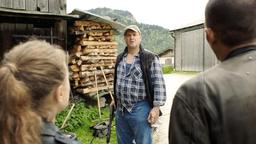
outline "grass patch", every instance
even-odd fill
[[[80,141],[84,144],[89,144],[93,140],[92,144],[99,144],[106,143],[106,137],[101,138],[97,138],[93,139],[93,130],[90,127],[104,121],[108,121],[109,117],[109,109],[108,107],[104,108],[101,108],[101,116],[102,118],[100,119],[97,106],[92,106],[87,104],[83,101],[82,100],[78,100],[74,102],[71,103],[75,103],[75,106],[71,114],[69,119],[67,121],[65,126],[62,130],[62,131],[71,133],[75,133],[79,141]],[[60,128],[62,124],[70,109],[72,104],[69,106],[63,111],[57,115],[56,120],[56,125]],[[112,124],[111,135],[111,143],[117,143],[116,140],[115,123],[113,120]]]

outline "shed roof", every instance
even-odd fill
[[[205,20],[203,19],[199,19],[201,20],[197,20],[193,22],[189,23],[177,28],[170,30],[172,32],[181,30],[193,27],[203,25]]]
[[[157,54],[160,56],[168,52],[173,52],[173,49],[172,48],[168,48],[168,49],[163,50]]]
[[[118,22],[114,21],[110,18],[109,17],[105,17],[95,14],[92,13],[87,11],[83,11],[78,9],[74,9],[70,14],[74,15],[78,15],[80,19],[92,20],[92,21],[104,23],[111,25],[113,29],[117,30],[118,32],[122,31],[125,27],[125,25]]]

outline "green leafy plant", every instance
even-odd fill
[[[164,65],[163,67],[162,65],[162,70],[163,74],[168,74],[172,73],[174,69],[173,66],[168,65]]]

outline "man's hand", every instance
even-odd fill
[[[148,121],[151,125],[154,124],[155,124],[159,117],[160,107],[158,106],[156,106],[152,108],[150,112],[148,117]]]

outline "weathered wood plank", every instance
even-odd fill
[[[67,8],[66,7],[67,3],[66,5],[66,0],[59,0],[59,5],[60,7],[59,8],[60,14],[67,14],[66,10]]]
[[[61,14],[67,14],[66,7],[66,0],[49,0],[49,11],[50,13]]]
[[[81,41],[80,44],[84,46],[85,45],[118,45],[117,42],[102,42],[88,41]]]
[[[26,3],[25,7],[27,7],[24,9],[28,10],[35,11],[37,10],[37,0],[26,0],[26,2],[24,3]]]
[[[91,81],[89,82],[81,83],[80,87],[81,86],[82,87],[86,87],[91,86],[89,87],[94,87],[96,83],[96,81]],[[103,79],[99,80],[97,80],[97,84],[100,85],[106,86],[106,81]],[[112,82],[115,80],[112,78],[107,80],[109,81],[107,82]]]
[[[111,36],[89,36],[84,38],[83,37],[82,41],[90,41],[105,42],[109,42],[113,41],[113,37]]]
[[[21,9],[25,10],[25,0],[13,0],[13,8],[16,9]]]
[[[6,51],[12,47],[13,47],[14,43],[15,44],[13,40],[13,37],[12,36],[15,30],[15,24],[11,23],[1,23],[2,27],[1,25],[3,34],[2,41],[4,43],[1,43],[1,47],[2,45],[1,49],[3,49],[3,52]]]
[[[109,44],[111,45],[84,45],[83,48],[85,47],[87,50],[87,48],[92,49],[116,49],[117,47],[117,45],[113,45]],[[81,46],[82,46],[82,45],[81,44]]]
[[[103,64],[96,63],[98,64],[83,64],[84,67],[100,67],[100,66],[109,68],[113,68],[115,65],[115,63],[106,63],[108,64],[102,63]]]
[[[104,56],[97,57],[85,56],[81,56],[81,60],[85,61],[86,60],[114,60],[117,58],[115,57],[102,57]]]
[[[48,9],[49,5],[48,0],[38,0],[37,3],[37,7],[38,11],[47,12],[48,12]]]
[[[97,91],[97,88],[95,87],[93,88],[87,88],[81,89],[77,89],[77,91],[84,94]],[[102,87],[98,87],[98,90],[102,90],[106,89],[107,91],[108,87],[109,86],[106,86]],[[113,89],[113,86],[110,86],[110,89]]]
[[[60,20],[62,21],[55,22],[56,29],[55,27],[57,37],[64,38],[66,37],[67,31],[66,27],[67,29],[67,24],[66,20]],[[57,41],[56,45],[57,44],[64,48],[65,50],[66,48],[66,44],[65,44],[67,40],[65,39],[63,40],[65,41]]]
[[[86,54],[86,56],[93,56],[91,57],[95,56],[99,56],[106,57],[107,56],[112,57],[116,57],[116,55],[114,52],[113,54],[107,53],[89,53],[91,54]]]
[[[93,21],[75,21],[74,26],[81,26],[86,27],[86,30],[88,27],[88,31],[90,28],[91,30],[94,29],[112,29],[112,27],[108,24],[104,23],[100,23]]]
[[[13,3],[12,5],[13,1],[14,0],[0,0],[0,7],[11,8],[13,8]]]
[[[15,26],[15,33],[18,34],[23,34],[27,32],[27,24],[16,23]]]
[[[80,26],[79,28],[72,28],[70,31],[71,34],[78,35],[84,35],[88,34],[92,32],[95,33],[100,33],[98,32],[103,33],[105,34],[103,35],[109,35],[113,36],[114,34],[113,30],[106,29],[94,30],[89,30],[79,31]]]
[[[60,10],[59,0],[49,0],[49,12],[52,13],[59,14],[60,13],[59,8]]]
[[[71,65],[70,67],[71,71],[75,72],[79,72],[79,67],[76,65]]]
[[[99,70],[95,70],[94,72],[88,71],[81,71],[79,74],[81,78],[85,77],[94,76],[94,74],[102,76],[104,74]],[[114,73],[114,69],[104,69],[104,73],[107,74],[113,74]]]
[[[91,49],[87,48],[83,50],[83,54],[91,53],[95,53],[96,51],[96,53],[100,52],[107,53],[116,53],[117,51],[117,49]]]

